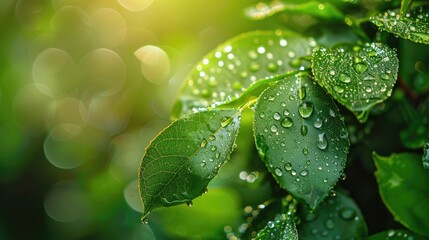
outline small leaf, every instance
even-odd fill
[[[326,196],[341,176],[346,161],[349,145],[348,135],[342,118],[337,107],[330,96],[307,75],[289,78],[265,90],[261,96],[255,108],[255,119],[254,123],[256,144],[259,154],[278,183],[292,195],[308,204],[314,209]]]
[[[408,9],[410,4],[411,4],[412,0],[402,0],[401,3],[400,14],[401,16],[405,15],[405,14]]]
[[[429,137],[428,137],[425,144],[424,145],[424,149],[422,158],[423,166],[426,171],[429,171]]]
[[[268,4],[261,2],[257,3],[255,7],[248,8],[246,11],[246,15],[250,18],[256,20],[261,20],[279,13],[300,14],[304,14],[325,19],[338,20],[344,19],[343,13],[339,10],[332,4],[328,2],[323,3],[318,1],[310,1],[302,3],[288,3],[276,0]]]
[[[366,238],[363,239],[366,240],[402,240],[400,239],[407,240],[422,240],[426,239],[407,230],[400,229],[398,230],[389,230],[375,234]]]
[[[429,44],[429,10],[427,6],[422,6],[412,10],[412,11],[401,16],[399,10],[388,10],[385,12],[377,14],[376,16],[371,18],[371,22],[375,24],[380,29],[394,34],[399,37],[413,41],[418,43]]]
[[[429,207],[429,174],[425,171],[421,165],[421,156],[416,154],[409,153],[393,154],[388,157],[384,157],[377,155],[374,151],[373,157],[377,170],[375,174],[377,181],[381,198],[389,210],[399,222],[412,231],[429,238]]]
[[[338,192],[336,196],[327,198],[314,213],[305,209],[298,215],[302,221],[298,226],[298,233],[301,240],[344,239],[361,239],[362,237],[367,235],[367,228],[362,214],[359,208],[351,198],[340,192]]]
[[[378,103],[382,102],[390,96],[397,78],[398,68],[398,60],[395,52],[387,46],[379,43],[368,43],[363,46],[340,46],[330,49],[322,48],[316,49],[313,53],[312,69],[317,82],[323,87],[339,102],[355,114],[360,122],[366,122],[369,111]]]
[[[205,108],[211,105],[217,105],[231,101],[237,98],[249,87],[254,83],[259,80],[283,74],[292,70],[297,70],[303,67],[310,66],[308,62],[302,60],[301,58],[305,56],[311,55],[312,48],[316,46],[316,42],[312,39],[308,39],[294,33],[277,30],[278,31],[258,31],[246,33],[238,36],[224,43],[207,55],[198,63],[188,76],[179,98],[175,105],[173,113],[176,117],[193,111],[200,108]]]
[[[142,161],[139,171],[139,188],[144,207],[143,218],[151,211],[156,208],[172,206],[183,203],[188,203],[193,199],[204,193],[209,182],[217,173],[219,169],[228,159],[232,151],[235,140],[237,136],[240,123],[240,116],[236,110],[213,110],[192,114],[174,122],[157,136],[148,147]]]

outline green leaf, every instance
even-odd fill
[[[384,157],[377,155],[374,151],[373,157],[377,170],[375,174],[379,189],[380,194],[383,201],[389,210],[394,216],[396,220],[412,231],[424,236],[429,237],[429,209],[429,174],[423,168],[421,164],[421,156],[416,154],[409,153],[393,154],[388,157]]]
[[[404,16],[409,7],[410,3],[411,5],[412,0],[402,0],[401,2],[400,15],[403,16]]]
[[[413,108],[409,110],[412,117],[411,121],[406,129],[400,132],[400,136],[401,140],[405,147],[412,149],[419,149],[423,147],[425,143],[426,138],[429,134],[429,125],[428,127],[429,119],[429,98],[416,110]]]
[[[301,240],[336,239],[361,239],[362,237],[367,235],[367,229],[365,221],[359,208],[351,198],[340,192],[338,192],[336,196],[330,197],[323,202],[317,210],[316,212],[311,212],[305,209],[300,213],[298,215],[302,221],[298,226],[298,233]]]
[[[309,15],[320,18],[324,19],[335,20],[340,20],[344,19],[343,13],[332,4],[328,2],[323,3],[318,1],[310,1],[302,3],[288,3],[276,0],[268,4],[261,2],[254,7],[246,9],[246,15],[250,18],[256,20],[260,20],[274,15],[278,13],[303,14]]]
[[[139,170],[139,183],[140,195],[144,206],[143,219],[154,209],[161,207],[166,207],[188,202],[204,193],[209,182],[217,173],[219,169],[228,159],[233,149],[234,143],[237,136],[240,123],[240,116],[238,111],[234,110],[213,110],[192,114],[174,122],[157,136],[147,148]]]
[[[398,60],[395,52],[387,46],[379,43],[368,43],[363,46],[339,46],[331,49],[319,48],[313,51],[313,58],[312,65],[313,73],[317,82],[323,87],[339,102],[355,114],[360,122],[365,122],[371,109],[377,104],[382,102],[390,96],[397,78],[398,68]]]
[[[312,39],[308,39],[294,33],[277,30],[278,31],[258,31],[246,33],[238,36],[224,43],[203,58],[194,68],[188,76],[179,98],[174,107],[174,111],[173,115],[178,116],[188,113],[200,108],[206,108],[211,105],[219,105],[223,103],[229,102],[237,98],[249,87],[257,81],[283,74],[289,71],[299,69],[310,65],[309,63],[302,60],[302,57],[311,55],[312,48],[316,46],[316,42]]]
[[[422,6],[412,10],[411,12],[401,16],[399,9],[393,10],[387,10],[386,12],[380,13],[370,19],[372,23],[379,27],[379,29],[392,33],[399,37],[413,41],[418,43],[429,44],[429,10],[427,6]]]
[[[260,97],[255,109],[255,119],[254,123],[256,144],[259,154],[278,183],[292,195],[308,204],[314,210],[340,178],[346,161],[349,145],[348,135],[342,118],[337,107],[330,96],[307,75],[289,78],[265,90]]]
[[[426,171],[429,171],[429,137],[428,137],[425,144],[424,145],[424,149],[422,158],[423,166]]]
[[[269,240],[273,239],[284,240],[298,240],[298,233],[296,228],[295,219],[294,221],[296,210],[296,205],[293,200],[290,196],[283,200],[283,209],[282,213],[276,215],[274,219],[267,222],[265,227],[256,234],[255,240]]]
[[[411,240],[409,239],[416,240],[422,240],[426,239],[422,237],[406,230],[400,229],[398,230],[389,230],[375,234],[366,238],[363,239],[368,240],[402,240],[400,239],[407,240]]]

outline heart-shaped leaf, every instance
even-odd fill
[[[426,239],[407,230],[399,229],[397,230],[389,230],[375,234],[366,238],[363,239],[365,240],[412,240],[422,240]]]
[[[315,212],[311,212],[306,209],[299,213],[298,215],[302,221],[298,226],[298,233],[301,240],[346,239],[361,239],[362,237],[367,235],[367,227],[362,214],[359,208],[351,198],[340,192],[338,192],[336,196],[327,198]]]
[[[409,153],[393,154],[387,158],[373,153],[373,157],[377,170],[375,174],[377,181],[381,198],[389,210],[395,217],[395,219],[409,229],[425,237],[429,237],[429,209],[429,174],[423,168],[421,164],[421,155]]]
[[[179,98],[174,107],[173,115],[176,117],[196,110],[200,108],[205,108],[211,105],[218,105],[232,100],[239,97],[245,90],[258,80],[283,74],[289,71],[298,69],[309,65],[306,61],[302,61],[302,57],[311,55],[312,48],[316,46],[316,42],[312,39],[308,39],[294,33],[277,30],[278,31],[259,31],[242,34],[224,43],[203,58],[194,68],[188,76]]]
[[[410,11],[412,12],[401,15],[399,10],[388,10],[385,12],[377,14],[376,16],[371,18],[372,23],[379,27],[379,29],[392,33],[402,38],[410,40],[414,42],[420,43],[429,44],[429,8],[426,6],[421,6]]]
[[[295,14],[304,14],[325,19],[340,20],[344,18],[344,16],[341,11],[336,8],[336,6],[328,2],[323,3],[318,1],[311,1],[300,3],[288,3],[277,0],[275,0],[268,4],[260,2],[254,7],[248,8],[246,11],[246,15],[250,18],[256,20],[260,20],[274,15],[281,12]]]
[[[312,65],[313,73],[317,82],[324,88],[339,102],[355,114],[360,122],[366,122],[369,111],[378,103],[382,102],[390,96],[397,78],[398,68],[398,60],[395,52],[387,46],[379,43],[372,43],[361,46],[339,46],[331,49],[319,48],[313,51],[313,58]]]
[[[314,209],[326,196],[339,179],[345,166],[349,145],[348,135],[341,115],[331,97],[307,75],[289,78],[265,90],[261,96],[256,106],[254,123],[256,144],[259,154],[278,183],[292,195],[308,204]]]
[[[240,115],[238,111],[234,110],[212,110],[192,114],[174,122],[157,136],[147,148],[139,170],[139,185],[140,195],[144,206],[143,217],[144,219],[151,210],[161,207],[166,207],[188,202],[204,193],[209,182],[217,173],[220,167],[228,160],[233,148],[240,124]]]

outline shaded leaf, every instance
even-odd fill
[[[379,156],[374,151],[373,157],[377,170],[375,174],[377,181],[381,198],[389,210],[399,222],[409,229],[423,236],[429,237],[429,207],[429,175],[423,168],[421,164],[421,156],[416,154],[408,153],[393,154],[388,157]]]
[[[400,229],[398,230],[389,230],[375,234],[366,238],[363,239],[368,240],[402,240],[400,239],[407,240],[411,240],[409,239],[416,240],[422,240],[426,239],[407,230]]]
[[[399,9],[393,10],[387,10],[386,12],[380,13],[375,16],[371,18],[371,22],[378,26],[380,30],[383,30],[394,34],[402,38],[410,40],[414,42],[420,43],[429,44],[429,8],[426,6],[421,6],[401,16]]]
[[[359,208],[353,200],[345,194],[338,192],[336,196],[327,198],[315,212],[311,212],[304,208],[303,211],[298,214],[302,221],[298,226],[298,232],[300,239],[304,240],[306,239],[310,240],[327,239],[361,239],[362,237],[367,235],[367,227],[362,214]]]
[[[387,46],[379,43],[368,43],[363,46],[339,46],[331,49],[319,48],[314,51],[312,65],[313,73],[317,82],[323,87],[339,102],[355,114],[360,122],[365,122],[371,109],[378,103],[380,103],[390,97],[392,90],[397,78],[398,68],[398,60],[395,52]]]
[[[316,46],[316,42],[312,39],[308,39],[294,33],[277,30],[278,31],[258,31],[246,33],[238,36],[222,44],[210,53],[205,56],[195,67],[188,76],[179,98],[174,107],[173,115],[178,116],[191,112],[200,108],[205,108],[211,105],[218,105],[232,100],[237,98],[249,87],[258,80],[283,74],[289,71],[298,69],[304,66],[309,66],[309,63],[300,59],[305,56],[311,55],[312,48]]]
[[[325,19],[340,20],[344,18],[343,13],[332,4],[328,2],[323,3],[318,1],[309,1],[301,3],[289,3],[276,0],[268,4],[262,2],[258,3],[255,7],[248,8],[246,11],[246,15],[250,18],[256,20],[261,20],[279,13],[305,14]]]
[[[140,195],[144,205],[143,218],[154,209],[161,207],[166,207],[188,202],[204,193],[209,182],[217,173],[219,169],[228,159],[232,151],[235,140],[237,136],[240,123],[240,116],[236,110],[213,110],[192,114],[174,122],[157,136],[147,148],[139,170],[139,185]]]
[[[348,135],[342,118],[337,107],[329,95],[307,75],[286,79],[264,91],[256,105],[254,126],[255,130],[255,140],[259,154],[278,183],[292,195],[308,204],[314,210],[340,178],[346,161],[349,145]]]

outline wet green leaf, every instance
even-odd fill
[[[429,137],[428,137],[424,145],[422,160],[424,169],[427,171],[429,171]]]
[[[258,3],[255,7],[248,8],[246,11],[246,15],[250,18],[256,20],[260,20],[274,15],[278,13],[301,14],[312,15],[310,16],[318,17],[323,19],[340,20],[344,18],[343,13],[332,4],[328,2],[310,1],[298,3],[289,3],[276,0],[268,4],[262,2]]]
[[[413,0],[402,0],[401,2],[400,15],[403,16],[405,14],[409,7],[412,1]]]
[[[310,55],[312,48],[316,46],[316,42],[312,39],[308,39],[294,33],[277,30],[278,31],[258,31],[246,33],[238,36],[222,44],[210,53],[205,56],[194,68],[188,76],[179,98],[175,105],[173,113],[176,117],[200,108],[205,108],[211,105],[218,105],[232,100],[237,98],[249,87],[254,83],[259,80],[283,74],[289,71],[298,69],[302,67],[309,66],[308,62],[301,59],[302,57]]]
[[[429,44],[429,9],[427,6],[423,6],[414,9],[407,13],[401,16],[399,9],[393,10],[388,10],[385,12],[377,14],[376,16],[371,18],[372,23],[379,27],[379,29],[392,33],[402,38],[410,40],[414,42],[420,43]]]
[[[368,43],[363,46],[339,46],[331,49],[319,48],[314,51],[312,65],[313,73],[317,82],[323,87],[339,102],[355,114],[360,122],[365,122],[371,109],[378,103],[380,103],[390,97],[392,90],[397,78],[398,68],[398,60],[395,52],[387,46],[379,43]]]
[[[156,208],[172,206],[183,203],[188,203],[193,199],[204,193],[209,182],[217,173],[219,169],[228,159],[232,151],[235,140],[237,136],[240,123],[240,116],[236,110],[213,110],[192,114],[174,122],[157,136],[147,148],[139,170],[139,183],[140,195],[144,205],[143,218]]]
[[[341,176],[346,161],[349,145],[348,135],[341,115],[331,97],[307,75],[286,79],[264,91],[256,105],[254,126],[256,143],[259,154],[278,183],[291,194],[295,197],[308,204],[314,209],[325,197]]]
[[[423,168],[421,164],[421,155],[409,153],[392,154],[388,157],[379,156],[374,151],[373,157],[377,170],[375,174],[379,188],[380,195],[383,201],[389,210],[394,216],[396,220],[412,231],[424,236],[429,237],[429,209],[429,175]]]
[[[407,240],[422,240],[426,239],[422,237],[411,232],[407,230],[400,229],[398,230],[389,230],[375,234],[366,238],[363,239],[368,240],[402,240],[400,239]]]
[[[301,219],[301,222],[298,226],[298,233],[301,240],[336,239],[361,239],[362,237],[367,235],[367,227],[362,214],[359,208],[353,200],[345,194],[338,192],[336,196],[327,198],[314,213],[305,209],[298,215]]]

